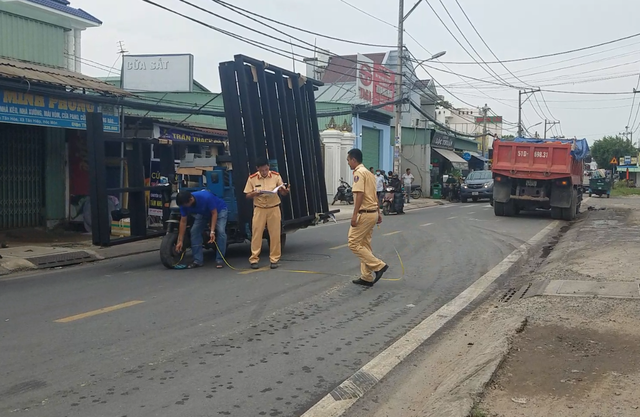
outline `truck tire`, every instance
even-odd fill
[[[551,218],[557,220],[563,219],[562,218],[562,209],[558,207],[551,207]]]
[[[175,251],[175,246],[177,242],[178,238],[178,232],[169,232],[163,237],[160,248],[160,256],[161,262],[166,268],[173,269],[180,263],[184,255]],[[183,250],[189,247],[186,235]]]
[[[516,206],[514,200],[510,200],[506,203],[504,203],[504,216],[510,217],[513,216],[517,215],[519,213],[519,209]]]
[[[569,208],[563,208],[562,211],[562,219],[566,221],[571,221],[575,219],[576,218],[577,204],[577,193],[574,191],[572,194],[572,198],[571,203]]]
[[[505,204],[500,202],[494,202],[494,212],[495,216],[504,216],[505,214],[505,209],[504,211]]]

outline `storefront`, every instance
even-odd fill
[[[68,184],[70,179],[70,161],[74,155],[67,151],[67,132],[77,132],[86,130],[85,112],[106,111],[88,101],[86,96],[78,94],[76,98],[65,98],[57,97],[53,89],[51,95],[26,93],[0,88],[0,229],[6,229],[45,226],[51,227],[67,217]],[[120,128],[118,116],[105,114],[103,119],[105,132],[118,132]],[[87,174],[82,179],[88,183]],[[74,176],[83,174],[74,172]]]
[[[432,136],[431,143],[431,149],[432,183],[442,183],[444,175],[449,175],[453,174],[464,175],[469,172],[469,167],[468,162],[463,159],[458,153],[454,152],[455,146],[455,137],[439,132],[435,131]]]
[[[154,124],[153,131],[154,138],[170,140],[174,149],[174,155],[176,167],[187,153],[205,155],[208,157],[216,157],[228,154],[228,148],[227,131],[209,129],[181,128],[158,124]],[[152,146],[149,165],[147,173],[147,181],[149,185],[153,186],[158,184],[161,178],[160,171],[160,162],[159,157],[156,153],[155,146]],[[156,193],[149,193],[148,215],[158,217],[162,216],[162,204],[161,195]],[[219,165],[228,164],[227,168],[231,168],[230,162],[228,163],[219,161]]]

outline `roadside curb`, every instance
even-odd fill
[[[561,222],[554,221],[526,242],[521,245],[499,263],[451,301],[445,304],[432,314],[402,336],[343,382],[304,413],[301,417],[336,417],[343,416],[356,402],[364,397],[371,389],[377,385],[392,371],[412,354],[424,343],[430,339],[461,312],[480,299],[483,294],[491,293],[497,281],[511,273],[525,263],[546,240],[550,235],[560,227]],[[496,361],[488,361],[485,374],[491,369],[490,365]],[[494,372],[504,357],[504,355],[495,365]],[[473,405],[471,400],[467,415]],[[446,413],[430,415],[450,415]]]
[[[141,248],[135,248],[127,247],[128,250],[123,250],[117,246],[101,248],[91,247],[81,247],[61,253],[61,255],[66,255],[72,258],[74,254],[84,253],[92,256],[89,258],[86,257],[76,262],[72,261],[65,264],[48,268],[40,268],[34,263],[21,257],[11,257],[5,256],[0,262],[0,277],[7,278],[13,274],[30,271],[32,272],[40,270],[86,264],[110,259],[114,259],[158,251],[160,246],[160,239],[154,238]]]
[[[524,330],[527,324],[527,317],[513,317],[505,320],[494,321],[485,331],[485,339],[479,343],[475,343],[466,356],[469,360],[460,363],[450,376],[441,383],[433,395],[429,398],[427,406],[422,409],[425,416],[469,417],[478,398],[483,392],[510,351],[513,339],[516,335]]]

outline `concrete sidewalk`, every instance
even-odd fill
[[[412,200],[411,203],[405,204],[405,211],[409,211],[417,209],[426,208],[446,204],[445,200],[437,200],[425,198],[421,198],[423,199]],[[349,205],[343,203],[334,205],[328,207],[331,210],[339,209],[341,211],[335,215],[337,221],[346,220],[350,219],[353,213],[353,205]]]
[[[157,238],[104,248],[93,246],[89,236],[75,235],[67,240],[63,238],[54,243],[39,242],[35,243],[9,244],[8,248],[0,249],[0,277],[15,272],[59,267],[150,252],[159,251],[161,238]],[[442,200],[419,199],[405,205],[406,211],[446,204]],[[340,205],[329,206],[331,210],[339,209],[341,211],[335,215],[337,221],[349,220],[353,212],[353,205],[340,204]]]

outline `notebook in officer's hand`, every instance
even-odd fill
[[[281,187],[285,187],[286,185],[287,184],[282,184],[271,190],[260,190],[259,193],[266,194],[276,194]]]

